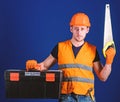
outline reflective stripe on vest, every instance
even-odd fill
[[[90,67],[82,64],[60,64],[62,65],[58,65],[59,70],[60,69],[67,68],[79,68],[93,72],[92,71],[93,68]]]
[[[86,78],[74,77],[71,77],[67,78],[63,78],[63,82],[75,81],[80,82],[93,83],[94,83],[94,80]]]

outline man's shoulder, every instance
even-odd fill
[[[60,41],[59,44],[62,44],[65,43],[63,44],[68,43],[71,41],[69,40],[63,40],[65,41]]]
[[[93,44],[88,42],[84,42],[90,47],[96,48],[97,47]]]

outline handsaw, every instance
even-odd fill
[[[115,49],[115,45],[113,39],[112,28],[111,19],[110,10],[110,6],[111,5],[107,4],[105,6],[105,16],[104,29],[104,36],[103,49],[103,54],[105,58],[106,56],[105,51],[110,47],[114,47]]]

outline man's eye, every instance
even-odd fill
[[[77,28],[74,29],[77,31],[79,31],[79,29]]]
[[[81,28],[81,30],[84,30],[84,28]]]
[[[79,29],[76,29],[76,31],[79,31]]]

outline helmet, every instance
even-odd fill
[[[84,13],[77,13],[75,14],[74,14],[70,22],[70,26],[75,26],[73,25],[80,26],[86,26],[90,27],[91,25],[89,19],[89,17]]]

